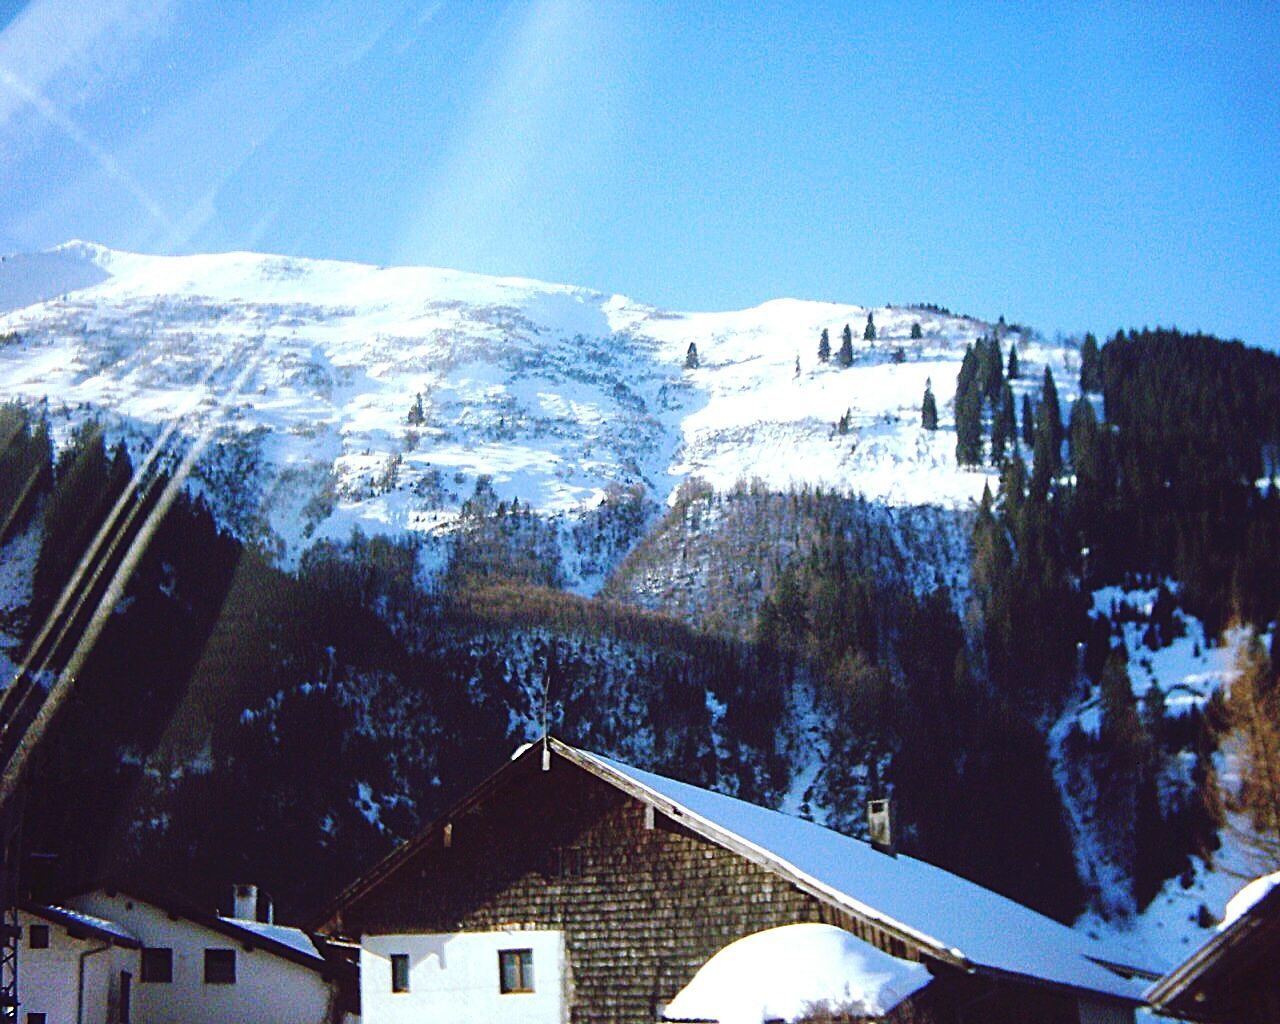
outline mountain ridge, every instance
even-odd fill
[[[355,263],[242,253],[169,257],[124,253],[91,243],[70,242],[51,252],[97,268],[108,276],[67,292],[48,284],[49,299],[0,314],[0,396],[30,403],[52,394],[55,436],[88,415],[108,416],[136,447],[188,404],[207,411],[222,405],[229,420],[224,447],[241,447],[240,470],[256,489],[257,516],[239,517],[238,530],[294,555],[319,537],[344,538],[351,530],[429,533],[450,528],[479,477],[488,477],[499,499],[576,521],[614,489],[640,485],[657,505],[668,504],[683,481],[699,476],[722,490],[757,476],[776,489],[808,484],[901,504],[968,505],[993,478],[956,467],[948,406],[963,349],[998,325],[920,307],[868,307],[783,298],[728,312],[674,312],[576,286],[431,268],[382,268]],[[1025,331],[1014,333],[1030,378],[1043,362],[1062,376],[1074,357],[1071,345],[1049,345]],[[258,360],[243,394],[222,398],[202,377],[209,366]],[[852,333],[852,367],[817,360],[818,333],[826,327],[836,351],[845,323]],[[929,380],[945,413],[937,434],[919,429],[919,403]],[[863,339],[866,317],[875,319],[877,338]],[[686,367],[690,344],[698,351],[697,367]],[[847,437],[836,427],[847,410]]]

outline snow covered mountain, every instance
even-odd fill
[[[582,288],[428,268],[387,268],[249,253],[169,257],[136,255],[76,241],[46,252],[0,260],[0,401],[44,403],[57,439],[95,416],[139,454],[171,423],[188,442],[211,430],[214,440],[197,469],[198,483],[226,524],[291,561],[312,542],[363,532],[447,537],[481,480],[489,479],[496,499],[536,511],[557,529],[568,587],[593,594],[612,576],[610,595],[713,631],[709,609],[746,621],[797,544],[780,520],[751,521],[769,501],[719,504],[682,485],[698,477],[722,494],[741,481],[761,480],[769,493],[800,486],[867,496],[873,506],[860,520],[886,551],[911,545],[897,578],[923,590],[939,581],[962,603],[968,574],[968,511],[994,475],[957,466],[954,405],[956,375],[967,346],[982,334],[1000,333],[1005,352],[1016,343],[1021,369],[1014,396],[1039,392],[1045,368],[1052,370],[1065,410],[1078,395],[1079,353],[1072,342],[1049,342],[1032,332],[923,307],[850,305],[783,299],[733,312],[673,312]],[[1144,649],[1139,630],[1155,598],[1118,592],[1093,595],[1097,605],[1123,599],[1136,605],[1125,642],[1137,694],[1156,684],[1175,702],[1200,704],[1231,675],[1232,647],[1214,647],[1195,621],[1158,652]],[[1058,782],[1070,816],[1079,872],[1124,923],[1123,885],[1094,847],[1090,791],[1073,785],[1061,747],[1072,725],[1096,735],[1099,699],[1096,688],[1068,706],[1050,736]],[[1200,866],[1184,886],[1172,880],[1130,937],[1168,961],[1200,932],[1199,906],[1216,907],[1224,877]],[[619,494],[643,494],[647,520],[604,554],[584,543],[602,501]],[[24,604],[39,538],[15,539],[0,567],[0,605]],[[798,803],[821,760],[812,713],[796,715],[793,803]],[[941,410],[938,431],[922,430],[919,405],[929,381]],[[627,676],[626,653],[604,651],[598,674]],[[644,536],[651,556],[616,573],[621,557]],[[724,560],[714,531],[734,536],[745,556]],[[505,662],[528,681],[535,657],[505,652]],[[681,502],[687,516],[654,523],[656,509]],[[837,359],[846,323],[853,337],[851,366]],[[832,358],[823,364],[816,354],[822,330],[829,333]],[[1096,916],[1081,926],[1108,932],[1116,923]],[[636,744],[655,742],[641,729]]]
[[[641,485],[655,502],[666,502],[683,480],[697,475],[720,490],[757,477],[776,489],[804,483],[858,493],[896,505],[965,506],[980,495],[986,475],[957,468],[951,408],[956,374],[965,346],[994,325],[915,307],[869,307],[784,299],[733,313],[680,313],[581,288],[427,268],[391,268],[248,253],[169,257],[136,255],[75,241],[45,253],[7,258],[0,266],[0,400],[48,401],[55,432],[96,414],[140,448],[166,422],[179,418],[187,436],[218,420],[224,429],[201,470],[216,502],[241,533],[274,542],[289,555],[322,536],[345,539],[355,525],[370,532],[446,529],[481,475],[489,475],[498,498],[568,519],[598,505],[610,487]],[[1022,387],[1036,387],[1047,363],[1070,395],[1074,349],[1010,331],[1024,368]],[[922,431],[918,408],[929,380],[942,410],[940,431]],[[835,358],[846,323],[854,336],[852,367],[841,367]],[[819,333],[827,328],[834,357],[825,365],[817,360]],[[876,338],[862,340],[868,315],[874,318]],[[235,482],[233,509],[220,482]],[[848,433],[834,429],[848,410]]]

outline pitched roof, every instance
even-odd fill
[[[1253,880],[1229,902],[1226,915],[1217,932],[1186,959],[1151,986],[1146,998],[1156,1008],[1189,1019],[1213,1019],[1218,996],[1224,986],[1229,989],[1233,976],[1242,970],[1254,970],[1261,977],[1275,969],[1269,960],[1280,941],[1280,873]]]
[[[1100,965],[1120,960],[1108,947],[1029,908],[931,864],[904,855],[888,856],[867,843],[811,822],[635,768],[595,754],[564,748],[561,753],[573,752],[570,759],[598,768],[597,773],[623,780],[670,804],[685,825],[702,824],[711,837],[731,838],[757,851],[767,862],[812,883],[835,903],[909,934],[944,960],[1083,989],[1135,1002],[1140,1001],[1143,986]]]
[[[135,886],[122,887],[109,884],[102,884],[83,891],[101,890],[108,895],[121,894],[164,911],[174,918],[181,918],[230,938],[245,946],[264,951],[299,965],[324,974],[330,973],[330,966],[306,933],[298,928],[226,918],[204,910],[179,897],[150,892]]]
[[[642,770],[547,737],[545,745],[549,751],[641,801],[704,838],[764,866],[827,903],[876,924],[937,959],[971,971],[1008,975],[1083,991],[1134,1004],[1140,1003],[1146,982],[1114,973],[1104,963],[1151,980],[1157,973],[1130,964],[1112,948],[1013,901],[924,861],[881,853],[865,842],[833,831],[818,824]],[[363,896],[407,860],[444,823],[500,787],[516,765],[542,755],[543,741],[523,751],[478,787],[444,818],[395,850],[350,887],[335,901],[334,913]]]
[[[140,940],[115,922],[56,905],[45,905],[21,900],[20,909],[29,914],[63,926],[73,936],[86,935],[124,947],[137,949],[142,947]]]

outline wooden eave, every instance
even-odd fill
[[[319,953],[313,956],[271,937],[239,925],[232,919],[226,919],[189,904],[182,900],[152,893],[134,886],[120,887],[107,883],[80,889],[84,892],[100,889],[110,896],[119,894],[161,910],[173,921],[185,920],[233,940],[247,952],[262,951],[311,970],[328,979],[332,969],[329,964]]]
[[[70,937],[80,940],[96,938],[119,947],[135,949],[142,949],[141,942],[133,936],[116,932],[103,928],[75,912],[67,912],[58,907],[39,904],[24,900],[19,902],[19,909],[26,913],[63,928]]]
[[[1208,994],[1218,980],[1232,969],[1232,962],[1250,944],[1261,939],[1264,933],[1280,934],[1280,887],[1276,887],[1230,925],[1207,941],[1147,991],[1147,1000],[1156,1011],[1191,1020],[1212,1021],[1217,1019],[1211,998],[1202,1004],[1198,997]]]
[[[696,835],[761,866],[834,909],[877,928],[930,958],[970,972],[976,967],[954,949],[817,882],[782,859],[699,816],[624,775],[614,771],[553,737],[537,742],[489,776],[456,805],[413,838],[400,845],[331,902],[315,931],[339,933],[341,912],[387,879],[422,849],[443,835],[448,825],[480,806],[506,783],[509,777],[541,757],[545,743],[550,752],[629,796],[649,806]]]
[[[327,909],[313,930],[327,934],[342,933],[341,913],[383,882],[434,841],[442,841],[446,829],[455,821],[476,809],[507,783],[510,777],[536,763],[545,749],[654,810],[691,833],[760,866],[838,913],[877,929],[903,943],[920,957],[969,973],[1032,984],[1111,1003],[1130,1006],[1141,1005],[1142,1000],[999,969],[971,961],[964,953],[813,878],[786,860],[703,817],[607,765],[551,736],[532,744],[485,779],[462,800],[412,838],[401,844],[340,894]],[[1112,965],[1098,964],[1114,972]]]

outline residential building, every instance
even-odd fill
[[[628,1022],[652,1024],[713,956],[736,940],[785,925],[813,922],[837,926],[871,949],[926,968],[931,980],[909,997],[910,1015],[939,1022],[1034,1020],[1051,1024],[1126,1024],[1153,975],[1087,936],[939,868],[784,814],[653,774],[548,738],[524,750],[442,817],[351,885],[328,910],[319,930],[360,941],[361,1012],[367,1024],[434,1022]]]

